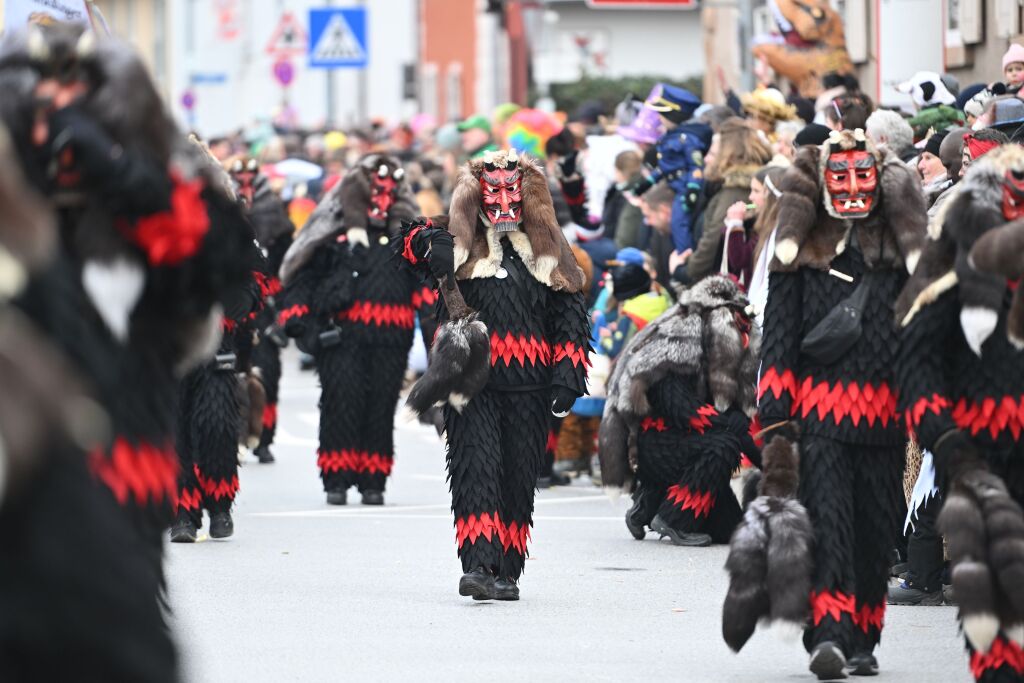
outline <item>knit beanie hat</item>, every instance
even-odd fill
[[[623,302],[650,291],[651,281],[650,276],[642,266],[630,263],[613,268],[612,274],[613,288],[613,294],[618,301]]]
[[[948,133],[944,131],[942,132],[936,133],[929,137],[924,148],[924,152],[930,153],[937,157],[940,156],[940,152],[941,144]]]
[[[1002,67],[1004,71],[1010,63],[1024,63],[1024,46],[1015,43],[1012,44],[1004,55],[1002,61]]]

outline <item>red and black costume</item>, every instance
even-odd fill
[[[266,400],[262,415],[262,431],[259,443],[254,452],[261,463],[271,463],[275,458],[270,450],[276,432],[279,389],[281,374],[281,350],[288,342],[277,322],[278,308],[277,301],[283,292],[279,274],[285,254],[291,245],[294,228],[283,203],[273,191],[267,177],[259,173],[258,163],[253,159],[235,161],[230,170],[239,195],[245,200],[248,216],[266,260],[266,274],[260,278],[265,303],[255,323],[260,336],[252,354],[252,363],[265,390]]]
[[[811,620],[803,641],[811,655],[811,670],[821,677],[842,675],[847,662],[859,672],[877,667],[872,653],[882,630],[889,565],[887,559],[897,531],[906,438],[897,413],[898,388],[894,368],[900,342],[892,313],[897,296],[919,256],[927,219],[918,181],[897,158],[874,149],[860,130],[834,133],[821,149],[803,149],[784,179],[775,255],[771,265],[763,339],[758,413],[761,427],[779,429],[779,434],[800,443],[800,502],[805,506],[815,530],[814,567],[809,607]],[[842,304],[859,307],[859,328],[851,330],[842,327]]]
[[[403,180],[404,172],[393,158],[373,153],[364,158],[322,202],[289,251],[281,271],[286,286],[278,320],[288,335],[296,338],[300,349],[314,354],[322,387],[319,449],[317,463],[330,504],[345,504],[347,488],[357,486],[366,504],[382,504],[385,486],[394,462],[393,427],[394,415],[414,334],[417,311],[432,307],[435,295],[412,274],[397,267],[389,241],[399,238],[400,221],[412,219],[415,202]]]
[[[56,263],[17,302],[43,332],[70,358],[109,417],[109,432],[91,444],[83,465],[100,493],[119,506],[123,524],[103,529],[108,538],[89,536],[99,554],[76,555],[87,532],[78,519],[52,525],[48,533],[71,536],[54,554],[42,559],[48,567],[74,567],[75,580],[56,583],[52,573],[28,578],[34,592],[21,592],[18,600],[38,618],[61,622],[60,631],[43,631],[25,652],[50,653],[46,666],[72,670],[50,677],[31,669],[30,677],[173,680],[176,673],[174,652],[159,614],[163,536],[177,502],[178,462],[173,443],[178,378],[204,356],[215,341],[222,294],[249,275],[235,257],[244,247],[244,218],[232,200],[219,189],[201,154],[178,133],[137,55],[117,41],[100,41],[79,26],[55,25],[8,36],[0,53],[0,78],[5,94],[0,114],[10,131],[26,176],[49,197],[58,215],[59,245]],[[69,611],[82,602],[60,603],[46,589],[62,595],[73,585],[85,592],[92,581],[97,595],[117,595],[100,610]],[[117,553],[120,565],[132,567],[130,574],[82,568],[85,558],[102,559],[105,552]],[[117,613],[127,600],[149,615],[145,623]],[[65,91],[81,92],[70,105],[55,109],[50,97]],[[70,630],[85,634],[67,647],[52,634]],[[24,641],[33,639],[26,620],[19,624]]]
[[[490,374],[485,387],[473,396],[453,395],[443,410],[448,446],[447,459],[458,548],[464,572],[460,592],[478,599],[518,599],[518,581],[527,555],[537,475],[548,438],[550,413],[566,414],[576,398],[584,393],[590,326],[584,301],[585,278],[556,222],[546,179],[537,164],[512,152],[495,152],[464,167],[454,193],[446,231],[436,226],[416,225],[407,233],[405,255],[413,264],[427,262],[436,277],[451,277],[450,267],[468,306],[476,311],[490,341]],[[438,320],[446,320],[450,314],[442,299]]]
[[[923,446],[934,454],[937,481],[945,500],[938,524],[948,540],[954,589],[970,656],[970,668],[977,681],[1024,681],[1024,653],[1021,648],[1024,588],[1017,577],[1024,564],[1024,554],[1019,550],[1024,533],[1024,402],[1024,313],[1018,281],[1024,272],[1024,182],[1024,153],[1018,145],[1005,145],[974,162],[949,203],[942,223],[933,226],[919,267],[900,299],[899,318],[904,327],[900,364],[900,406],[908,427]]]
[[[701,281],[682,294],[678,303],[640,331],[616,360],[600,430],[602,484],[629,489],[634,471],[638,486],[634,494],[635,505],[626,515],[627,526],[638,540],[643,540],[647,525],[679,545],[699,546],[727,542],[743,513],[730,488],[731,474],[740,464],[741,450],[757,462],[760,456],[750,436],[750,416],[754,412],[758,340],[751,337],[746,298],[732,279],[716,276]]]

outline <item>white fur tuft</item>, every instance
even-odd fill
[[[804,624],[785,620],[776,620],[771,622],[767,626],[767,630],[773,634],[780,641],[788,644],[795,643],[801,636],[804,630]]]
[[[790,265],[795,259],[799,251],[799,247],[796,241],[790,238],[786,238],[778,242],[775,249],[775,255],[783,265]]]
[[[960,321],[967,343],[977,356],[981,357],[981,348],[983,344],[994,331],[998,323],[998,312],[986,308],[969,306],[963,308],[960,314]]]
[[[628,493],[619,487],[609,486],[604,486],[603,490],[610,502],[615,503],[620,499],[620,497],[626,493]]]
[[[962,620],[962,625],[965,636],[975,650],[982,653],[988,652],[999,631],[999,620],[995,615],[986,613],[966,615]]]
[[[351,228],[347,231],[346,235],[349,242],[355,245],[361,245],[365,247],[369,246],[368,236],[367,231],[363,228]]]
[[[87,261],[82,270],[82,280],[84,288],[97,311],[107,326],[118,340],[124,342],[128,338],[130,316],[142,293],[145,283],[145,272],[139,264],[122,257],[110,263],[103,263],[96,261]]]
[[[1002,628],[1007,637],[1009,638],[1019,646],[1024,645],[1024,624],[1011,624]]]
[[[913,249],[907,256],[905,260],[907,270],[909,274],[913,274],[919,262],[921,255],[921,249]]]
[[[460,393],[453,392],[449,395],[448,400],[449,404],[458,412],[461,413],[470,400],[470,398]]]
[[[0,246],[0,299],[9,299],[20,293],[27,281],[27,274],[25,268],[7,249]]]

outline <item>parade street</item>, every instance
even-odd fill
[[[721,604],[726,591],[725,547],[679,548],[649,538],[639,543],[630,537],[621,519],[629,503],[623,498],[613,504],[588,482],[540,492],[537,502],[536,526],[519,602],[475,602],[456,593],[461,570],[456,554],[442,446],[431,428],[399,419],[396,432],[396,465],[384,508],[363,507],[353,489],[347,507],[326,506],[315,466],[318,385],[315,374],[298,372],[295,354],[286,354],[275,465],[260,466],[250,459],[243,468],[232,539],[169,546],[169,595],[185,676],[196,683],[239,681],[449,680],[536,680],[811,681],[801,644],[780,645],[772,632],[757,632],[740,656],[730,652],[721,638]],[[969,676],[952,607],[889,607],[879,658],[882,681],[967,681]]]

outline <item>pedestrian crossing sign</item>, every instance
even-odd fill
[[[331,68],[348,67],[365,68],[368,64],[367,33],[367,11],[363,6],[353,8],[333,8],[311,9],[309,13],[310,38],[308,53],[310,68]]]

